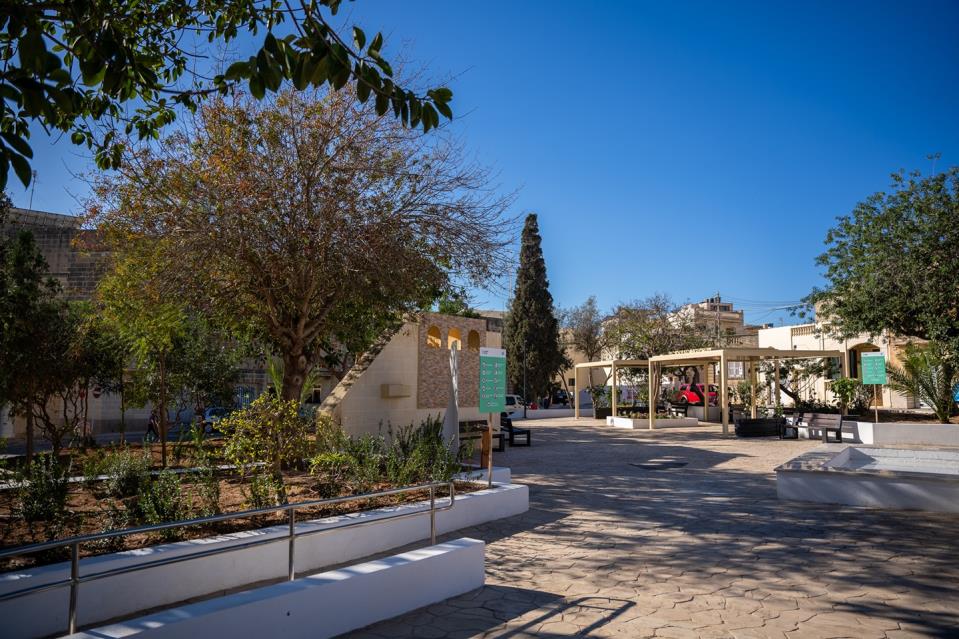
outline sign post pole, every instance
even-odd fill
[[[487,443],[483,450],[488,456],[481,460],[481,464],[486,465],[488,470],[488,486],[492,486],[493,474],[492,434],[494,430],[495,416],[505,411],[506,379],[506,353],[504,349],[482,347],[480,351],[479,396],[479,411],[487,414],[487,433],[483,441]]]
[[[879,422],[878,412],[879,386],[887,384],[885,356],[881,353],[877,352],[861,353],[862,371],[862,384],[870,384],[874,386],[874,408],[875,422]]]

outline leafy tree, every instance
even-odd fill
[[[598,309],[595,296],[590,296],[584,303],[578,306],[564,310],[561,314],[561,324],[566,345],[575,349],[583,354],[587,361],[595,361],[599,360],[606,345],[604,330],[604,317]],[[594,369],[590,368],[588,386],[592,387],[593,383],[592,376]]]
[[[910,344],[904,350],[901,366],[888,365],[889,385],[893,390],[914,396],[932,407],[938,419],[943,423],[949,423],[951,416],[959,414],[954,397],[954,390],[959,384],[959,371],[940,343],[933,343],[925,345]]]
[[[480,314],[471,307],[469,295],[463,290],[454,288],[443,293],[437,302],[437,312],[442,314],[466,317],[471,318],[481,318]]]
[[[32,365],[45,373],[38,381],[38,392],[32,404],[25,408],[32,413],[33,420],[51,444],[55,455],[59,455],[66,437],[81,436],[84,443],[89,439],[88,401],[92,385],[109,384],[113,376],[122,369],[122,349],[117,348],[118,337],[94,314],[86,303],[52,304],[50,310],[34,328],[36,341],[32,354]]]
[[[285,79],[299,89],[326,85],[337,90],[351,83],[360,101],[371,100],[378,115],[391,112],[404,123],[427,131],[439,125],[439,114],[451,119],[451,90],[440,86],[419,94],[398,84],[388,61],[382,55],[384,39],[380,32],[368,41],[363,29],[353,26],[351,43],[330,26],[327,14],[335,15],[342,0],[316,0],[293,7],[283,0],[165,0],[139,3],[116,0],[73,0],[69,2],[25,1],[0,3],[0,90],[4,98],[0,115],[0,188],[6,185],[10,165],[25,186],[30,182],[32,150],[28,141],[31,123],[70,134],[71,140],[94,150],[97,164],[103,168],[119,166],[123,153],[122,135],[134,133],[141,139],[158,137],[160,129],[174,121],[179,107],[193,111],[205,96],[223,95],[244,84],[257,99],[279,90]],[[234,61],[221,74],[208,73],[208,58],[233,41],[245,35],[263,36],[257,53],[247,59]],[[290,35],[278,35],[277,28],[290,23]],[[105,125],[106,133],[99,135],[97,124]]]
[[[504,335],[507,351],[507,369],[510,381],[514,388],[523,388],[525,370],[526,391],[534,397],[543,397],[549,392],[551,383],[556,374],[567,367],[569,363],[560,344],[559,333],[559,324],[554,311],[553,299],[550,292],[536,214],[531,213],[526,217],[521,237],[521,247],[514,291],[506,319]]]
[[[380,115],[351,92],[285,91],[261,102],[244,95],[208,101],[190,124],[157,145],[142,145],[117,175],[100,177],[91,211],[112,248],[122,254],[143,243],[155,256],[157,282],[163,282],[156,304],[173,296],[223,320],[247,325],[283,362],[282,398],[298,399],[310,370],[326,357],[349,349],[359,353],[381,332],[399,324],[408,313],[428,308],[454,277],[481,283],[500,272],[504,263],[504,210],[512,199],[492,193],[485,170],[462,162],[460,148],[440,135],[429,137]]]
[[[49,276],[46,262],[36,245],[32,232],[20,231],[12,241],[0,243],[0,362],[0,405],[9,404],[14,413],[26,417],[26,451],[28,461],[32,459],[34,451],[34,407],[44,396],[44,384],[56,373],[53,343],[50,331],[63,309],[63,303],[57,299],[60,288],[57,282]]]
[[[215,329],[205,319],[187,311],[182,304],[174,301],[164,293],[157,258],[157,246],[140,244],[117,259],[113,268],[100,283],[97,294],[104,318],[117,332],[133,362],[132,380],[124,388],[132,406],[151,404],[158,411],[162,466],[167,464],[167,435],[170,410],[186,404],[196,409],[231,395],[236,363],[242,353],[241,346],[233,337]]]
[[[918,172],[893,174],[892,191],[875,193],[857,205],[849,215],[842,216],[826,236],[827,249],[817,260],[825,270],[826,288],[814,290],[808,299],[828,331],[841,337],[862,333],[877,335],[885,331],[899,336],[939,342],[947,349],[946,356],[959,364],[959,288],[956,284],[959,262],[959,166],[925,178]]]

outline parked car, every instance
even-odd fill
[[[552,405],[561,405],[568,406],[570,403],[570,399],[568,394],[566,390],[562,389],[558,389],[554,391],[552,398]]]
[[[526,404],[525,400],[521,397],[517,395],[505,395],[505,409],[511,418],[518,412],[521,412],[522,409]]]
[[[682,384],[677,389],[673,402],[679,404],[696,404],[701,402],[700,396],[703,391],[703,384],[696,384],[695,387],[701,394],[697,394],[693,389],[693,385],[687,384]],[[709,387],[709,401],[710,405],[716,405],[718,401],[718,387],[711,384]]]

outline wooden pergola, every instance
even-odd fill
[[[775,405],[781,406],[779,372],[780,362],[784,360],[826,358],[839,358],[843,377],[846,373],[846,363],[842,352],[837,350],[790,350],[741,346],[731,346],[725,348],[682,351],[651,357],[648,362],[650,406],[649,429],[655,428],[655,400],[658,396],[663,366],[695,366],[702,367],[702,381],[705,390],[704,419],[708,418],[708,390],[706,370],[709,365],[718,364],[719,376],[720,399],[723,433],[728,435],[729,417],[728,392],[728,362],[745,362],[752,389],[752,418],[757,416],[756,398],[757,364],[763,361],[773,361],[775,369]]]
[[[627,368],[648,368],[650,361],[643,359],[621,359],[589,362],[576,364],[574,368],[574,418],[580,418],[580,392],[583,387],[580,382],[581,372],[596,368],[608,368],[612,371],[610,376],[612,387],[610,402],[612,415],[617,417],[618,369]]]

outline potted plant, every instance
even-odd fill
[[[599,419],[607,419],[612,413],[609,401],[609,390],[604,386],[589,387],[588,391],[592,398],[593,404],[594,418]]]

